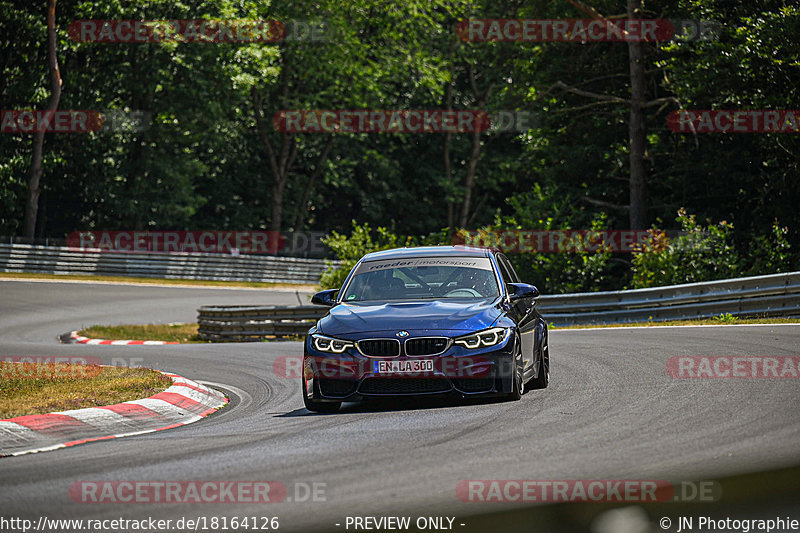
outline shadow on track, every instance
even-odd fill
[[[495,404],[507,402],[504,398],[469,398],[465,399],[404,397],[406,398],[378,398],[356,403],[344,403],[338,413],[315,413],[302,408],[273,416],[278,418],[291,417],[314,416],[335,416],[339,414],[393,412],[424,409],[449,408],[455,408]],[[402,405],[397,404],[402,400]]]

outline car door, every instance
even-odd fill
[[[524,364],[523,368],[527,369],[531,367],[535,360],[534,355],[536,332],[536,325],[535,314],[532,309],[535,303],[532,299],[515,301],[509,314],[517,324],[521,339],[522,347],[522,352]],[[519,283],[520,279],[507,257],[502,254],[498,254],[497,257],[499,267],[505,283]]]

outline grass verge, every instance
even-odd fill
[[[198,324],[194,323],[188,324],[174,324],[129,325],[109,326],[96,325],[79,331],[79,335],[96,339],[125,340],[153,340],[186,343],[199,343],[206,342],[199,339],[198,334]]]
[[[200,339],[198,335],[198,323],[178,323],[176,324],[132,325],[106,326],[96,325],[79,331],[78,334],[93,339],[120,340],[150,340],[185,343],[208,343],[213,342]],[[266,336],[265,341],[302,341],[305,336]]]
[[[233,287],[308,290],[315,290],[316,286],[312,285],[279,283],[202,280],[174,279],[116,276],[86,275],[64,274],[24,273],[0,272],[0,278],[19,279],[36,279],[60,281],[84,281],[89,282],[96,281],[114,283],[127,283],[157,285],[190,286]]]
[[[24,363],[0,362],[0,419],[28,415],[108,405],[149,397],[168,388],[172,382],[170,378],[150,369],[54,363]]]
[[[729,325],[766,324],[800,324],[800,318],[756,318],[742,319],[735,317],[731,318],[728,316],[709,319],[679,320],[659,322],[650,321],[619,324],[580,325],[556,327],[550,326],[550,329],[574,329],[597,328],[642,327],[673,326],[685,326],[708,325],[720,326]]]

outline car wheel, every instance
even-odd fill
[[[523,374],[521,346],[517,351],[518,351],[514,358],[513,368],[512,389],[507,398],[511,401],[515,401],[520,400],[525,391],[525,386]],[[520,347],[520,342],[516,344]]]
[[[341,408],[341,402],[337,402],[321,401],[310,399],[307,396],[305,388],[305,382],[301,382],[301,393],[303,397],[305,408],[310,411],[321,413],[335,413]],[[314,384],[315,392],[317,389],[317,385],[315,379]]]
[[[550,379],[550,364],[549,357],[548,334],[546,331],[543,340],[543,345],[540,350],[540,358],[539,371],[537,376],[531,380],[531,389],[543,389],[548,387]]]

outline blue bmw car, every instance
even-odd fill
[[[329,306],[330,310],[307,334],[304,351],[302,393],[306,409],[317,412],[336,412],[343,402],[364,401],[373,398],[430,395],[469,396],[501,396],[516,400],[529,388],[542,389],[548,387],[550,366],[547,324],[536,308],[537,288],[521,282],[509,260],[496,250],[455,246],[394,249],[367,254],[352,268],[341,289],[321,291],[313,296],[312,303]]]

